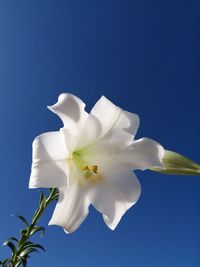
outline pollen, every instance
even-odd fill
[[[89,170],[89,169],[88,165],[84,165],[82,168],[83,171]]]
[[[92,167],[92,171],[95,173],[98,173],[98,166],[97,165],[93,165]]]
[[[75,171],[75,175],[78,180],[81,184],[84,184],[86,182],[91,182],[96,184],[102,181],[102,177],[99,171],[99,166],[97,165],[91,165],[88,161],[83,158],[81,153],[79,152],[81,151],[76,151],[72,153],[71,157],[67,159],[68,167],[70,167],[71,165],[71,159],[79,171]],[[73,164],[72,166],[72,170],[73,172]]]

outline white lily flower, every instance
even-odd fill
[[[63,227],[66,232],[70,233],[76,230],[87,216],[91,204],[102,214],[105,222],[110,229],[114,230],[121,218],[129,208],[135,204],[140,196],[141,190],[140,183],[132,170],[140,169],[144,170],[154,166],[162,167],[162,160],[164,153],[164,148],[158,143],[148,138],[144,138],[137,140],[133,140],[139,125],[139,117],[135,114],[123,110],[115,105],[103,96],[100,99],[95,105],[89,114],[84,110],[85,105],[78,97],[65,93],[60,95],[56,104],[48,108],[60,117],[65,126],[58,131],[45,133],[37,137],[33,143],[33,157],[32,170],[29,185],[30,188],[36,188],[40,187],[49,188],[58,188],[60,193],[59,198],[49,225],[55,224]]]

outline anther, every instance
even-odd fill
[[[92,167],[92,171],[95,173],[98,173],[98,166],[97,165],[93,165]]]
[[[84,171],[89,170],[89,169],[88,165],[86,165],[82,167],[83,172]]]

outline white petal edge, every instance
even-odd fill
[[[33,147],[32,158],[32,167],[30,179],[29,184],[29,188],[44,187],[54,187],[63,186],[67,184],[67,164],[66,160],[68,155],[68,152],[65,143],[64,137],[62,132],[49,132],[40,135],[34,139],[32,147]]]
[[[102,96],[97,102],[91,111],[91,115],[92,114],[98,119],[101,124],[102,130],[102,137],[105,139],[109,139],[113,142],[123,142],[127,143],[131,141],[134,137],[136,134],[137,130],[139,126],[139,116],[133,113],[128,112],[122,109],[115,105],[109,100],[104,96]]]
[[[133,170],[139,169],[144,170],[154,166],[162,167],[162,161],[164,154],[164,148],[157,142],[151,139],[147,138],[142,138],[135,141],[117,155],[116,160],[122,168],[127,167],[131,168]]]
[[[67,164],[66,160],[61,160],[63,161],[57,161],[39,162],[35,164],[32,165],[32,168],[29,183],[29,188],[57,188],[65,186],[68,186],[70,183],[68,176]]]
[[[59,95],[57,103],[51,106],[48,106],[48,109],[52,111],[54,113],[59,116],[63,123],[65,128],[72,134],[73,134],[77,135],[85,122],[86,119],[88,115],[86,111],[84,110],[85,106],[85,103],[79,98],[71,94],[65,93],[63,93]]]
[[[57,203],[52,217],[49,223],[49,225],[57,225],[63,227],[64,231],[67,233],[71,233],[75,231],[82,223],[86,217],[89,211],[88,206],[89,208],[89,202],[87,196],[87,188],[78,184],[71,185],[73,186],[67,187],[59,188],[59,194],[60,192],[58,203]]]
[[[67,148],[65,144],[64,134],[60,131],[56,131],[54,132],[50,132],[44,133],[36,137],[33,142],[32,147],[32,160],[33,164],[37,163],[38,162],[52,160],[61,160],[66,158],[68,154],[68,152]]]
[[[91,204],[100,212],[103,214],[103,218],[107,226],[112,230],[114,230],[127,210],[134,205],[137,201],[141,193],[141,189],[140,184],[137,178],[133,173],[129,172],[121,172],[123,171],[117,172],[113,172],[107,173],[106,182],[99,184],[91,190],[89,196]]]

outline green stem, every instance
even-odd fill
[[[10,267],[16,267],[20,265],[21,264],[20,259],[20,255],[23,251],[24,250],[24,246],[26,245],[30,238],[33,234],[32,232],[34,229],[37,223],[43,214],[46,209],[51,203],[57,199],[58,193],[56,188],[54,188],[50,190],[50,193],[48,197],[47,198],[41,193],[42,198],[40,199],[40,203],[39,207],[36,211],[32,219],[32,222],[23,233],[23,231],[21,231],[21,236],[17,246],[16,250],[13,254],[11,259],[11,263]],[[24,265],[22,266],[27,266],[25,265]]]

